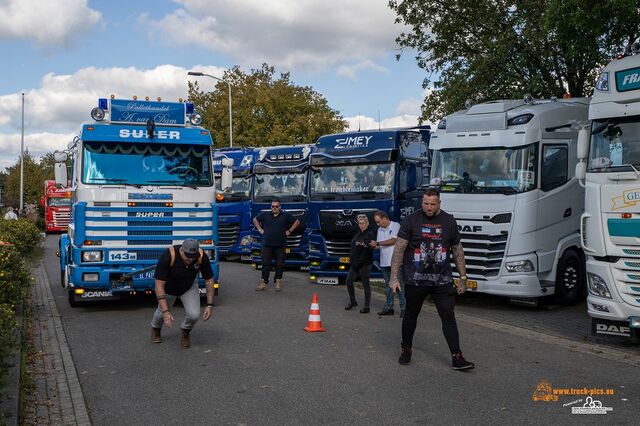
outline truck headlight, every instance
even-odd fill
[[[530,272],[534,271],[534,267],[533,263],[529,260],[520,260],[518,261],[505,262],[505,266],[506,270],[511,273],[522,272]]]
[[[598,275],[591,273],[587,273],[587,277],[589,292],[595,296],[611,299],[611,295],[607,285],[604,279],[603,279]]]
[[[102,262],[103,258],[103,254],[102,251],[83,251],[82,254],[81,259],[82,257],[82,262]]]
[[[630,328],[640,328],[640,317],[637,316],[633,316],[629,318],[629,322]]]
[[[246,235],[241,239],[240,244],[241,246],[250,245],[251,245],[253,241],[253,237],[250,235]]]

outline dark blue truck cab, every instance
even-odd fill
[[[300,221],[300,226],[287,238],[286,257],[285,266],[308,270],[308,233],[307,226],[308,206],[307,183],[309,155],[311,151],[311,145],[292,145],[288,146],[277,146],[258,149],[258,158],[254,167],[252,195],[252,218],[264,211],[270,211],[271,201],[275,198],[280,199],[282,210],[291,214]],[[261,268],[261,236],[254,227],[253,232],[252,261],[254,267]]]
[[[430,169],[429,126],[415,128],[363,131],[321,136],[314,146],[309,158],[309,249],[310,281],[321,284],[343,284],[349,269],[350,241],[358,230],[357,216],[362,213],[367,216],[371,225],[375,230],[374,214],[378,209],[387,212],[391,220],[399,222],[402,218],[420,207],[424,189],[428,186]],[[376,252],[372,277],[381,277]]]

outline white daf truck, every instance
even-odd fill
[[[592,318],[592,333],[630,337],[636,342],[640,341],[640,43],[636,42],[626,55],[614,60],[605,67],[598,78],[589,110],[590,125],[580,131],[578,155],[580,162],[576,168],[576,176],[585,182],[585,210],[581,222],[582,245],[587,258],[588,312]]]
[[[434,150],[431,173],[431,185],[441,191],[442,209],[456,217],[464,248],[469,290],[508,297],[520,303],[535,305],[540,297],[555,295],[562,304],[576,304],[584,295],[584,257],[580,244],[579,225],[584,206],[584,191],[574,176],[578,130],[587,119],[589,100],[581,98],[562,100],[535,100],[529,94],[522,100],[502,100],[473,105],[467,104],[467,109],[449,115],[439,123],[437,131],[432,135],[430,147]]]

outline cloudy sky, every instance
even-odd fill
[[[276,72],[290,72],[294,84],[311,86],[327,98],[331,107],[340,111],[354,129],[379,127],[391,127],[416,124],[424,92],[420,86],[424,75],[416,66],[411,52],[406,52],[400,61],[394,60],[397,50],[394,40],[402,28],[394,24],[394,15],[387,5],[388,0],[123,0],[0,0],[0,57],[4,57],[0,85],[0,171],[16,162],[20,152],[21,115],[21,92],[25,93],[25,147],[37,156],[66,146],[84,121],[89,120],[89,112],[99,98],[114,93],[117,97],[128,98],[134,95],[177,99],[187,95],[187,71],[196,70],[220,76],[226,69],[238,64],[247,72],[265,62],[276,67]],[[210,83],[206,78],[199,82],[204,87]]]

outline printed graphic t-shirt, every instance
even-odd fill
[[[410,241],[405,251],[403,263],[403,276],[405,280],[405,284],[417,286],[439,286],[452,284],[452,277],[450,251],[451,246],[457,245],[460,241],[460,235],[457,228],[457,224],[453,216],[441,210],[436,216],[428,217],[421,209],[406,217],[402,222],[398,237]]]

